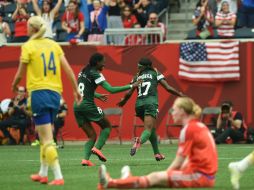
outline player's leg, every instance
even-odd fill
[[[94,166],[94,164],[89,160],[91,155],[91,150],[94,145],[96,141],[96,133],[91,124],[89,120],[90,117],[90,119],[92,118],[89,113],[91,111],[85,110],[85,109],[81,111],[79,110],[75,110],[75,107],[74,109],[74,115],[79,127],[84,131],[88,138],[88,140],[84,146],[84,158],[81,162],[82,165],[85,166]]]
[[[109,188],[128,189],[146,189],[152,187],[168,187],[169,182],[168,181],[169,179],[167,171],[163,171],[155,172],[151,173],[146,176],[134,176],[130,175],[129,174],[127,178],[117,179],[112,179],[106,169],[105,165],[102,165],[99,170],[99,180],[98,189]]]
[[[91,151],[96,141],[96,133],[90,122],[85,122],[81,128],[86,134],[88,138],[88,140],[85,145],[84,148],[84,158],[81,163],[84,166],[94,166],[94,164],[89,160],[92,153]]]
[[[160,153],[158,146],[158,141],[156,132],[156,128],[153,127],[151,132],[151,136],[150,136],[149,140],[151,143],[153,150],[155,158],[157,161],[164,160],[165,158],[165,156],[164,155]]]
[[[239,189],[240,187],[240,178],[241,178],[243,173],[252,165],[254,165],[254,151],[247,156],[241,160],[237,162],[231,162],[228,166],[229,169],[231,173],[231,183],[234,189]]]
[[[31,93],[31,105],[33,113],[33,119],[35,123],[35,126],[38,132],[39,137],[41,144],[41,153],[44,160],[45,158],[45,163],[50,166],[53,172],[55,179],[48,185],[63,185],[64,183],[63,177],[60,166],[58,158],[58,154],[56,148],[53,144],[53,139],[52,126],[59,107],[60,101],[60,95],[55,92],[47,90],[38,90]]]
[[[97,141],[96,145],[93,147],[92,152],[92,153],[97,155],[100,160],[104,162],[107,160],[105,156],[104,156],[100,150],[101,150],[108,138],[110,134],[111,130],[111,125],[109,121],[106,117],[102,116],[104,117],[100,120],[95,122],[102,128],[100,129],[102,129]]]

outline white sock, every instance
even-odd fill
[[[48,165],[44,163],[41,163],[40,168],[39,175],[42,176],[43,176],[43,177],[48,175]]]
[[[239,164],[237,164],[240,171],[243,172],[253,164],[254,156],[253,158],[253,153],[250,154],[240,161],[237,163]]]
[[[53,165],[55,166],[52,166],[52,169],[55,179],[63,179],[63,176],[61,170],[60,165],[58,162]]]

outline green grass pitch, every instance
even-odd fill
[[[0,146],[0,190],[41,190],[43,189],[58,190],[62,189],[67,190],[96,190],[98,179],[98,168],[101,163],[93,154],[90,160],[97,165],[93,167],[84,167],[80,164],[83,154],[83,146],[79,145],[66,145],[64,149],[59,149],[60,161],[65,181],[65,185],[60,187],[52,187],[33,182],[29,178],[30,174],[38,172],[39,166],[39,147],[21,146]],[[174,158],[177,146],[176,145],[162,144],[160,146],[161,151],[166,157],[165,161],[156,162],[153,156],[150,144],[146,144],[139,150],[135,156],[131,157],[129,153],[131,145],[116,145],[108,144],[102,149],[108,160],[105,164],[112,177],[120,177],[120,170],[123,165],[130,165],[133,175],[142,175],[147,174],[152,171],[162,170],[166,169],[172,160]],[[219,163],[219,170],[216,179],[216,185],[214,189],[221,190],[228,190],[232,189],[229,180],[229,173],[227,167],[229,162],[241,159],[249,153],[254,150],[254,145],[218,145]],[[241,189],[254,190],[254,167],[248,169],[241,181]],[[52,180],[52,172],[49,170],[49,179]]]

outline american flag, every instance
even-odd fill
[[[239,52],[239,41],[222,41],[220,42],[204,42],[206,43],[192,42],[182,43],[180,46],[180,55],[179,74],[178,72],[180,78],[192,81],[206,82],[227,81],[236,81],[240,80]]]

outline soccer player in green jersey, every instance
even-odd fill
[[[105,63],[103,55],[99,53],[95,53],[90,57],[89,64],[83,68],[79,74],[78,79],[78,86],[80,93],[83,97],[83,101],[78,105],[74,102],[74,112],[76,120],[80,128],[85,132],[88,137],[88,140],[84,147],[84,158],[81,163],[84,166],[92,166],[94,165],[89,159],[92,153],[98,156],[100,160],[105,162],[107,160],[105,156],[100,151],[108,138],[111,130],[111,125],[109,121],[105,116],[101,108],[97,107],[94,101],[94,98],[97,98],[103,101],[107,101],[107,95],[101,94],[96,93],[95,91],[98,85],[100,85],[106,90],[111,93],[116,93],[124,91],[131,89],[135,89],[142,81],[137,81],[130,85],[130,84],[123,86],[112,87],[105,79],[101,71],[103,70]],[[100,126],[102,130],[96,144],[95,144],[97,136],[95,131],[90,122],[94,122]]]
[[[132,147],[129,155],[134,156],[138,148],[144,143],[148,140],[151,142],[155,158],[158,161],[165,159],[165,156],[159,152],[157,139],[156,128],[156,120],[158,113],[158,94],[157,87],[160,83],[168,92],[173,94],[177,96],[183,96],[183,93],[176,90],[167,83],[163,75],[156,70],[158,69],[153,68],[151,60],[147,58],[141,58],[138,64],[138,74],[134,77],[133,82],[140,80],[142,80],[142,84],[139,85],[137,92],[138,92],[137,97],[135,109],[136,113],[136,116],[140,118],[144,123],[144,128],[145,128],[140,137],[135,137],[133,147]],[[133,93],[135,89],[131,89],[125,95],[118,104],[120,107],[124,106]]]

